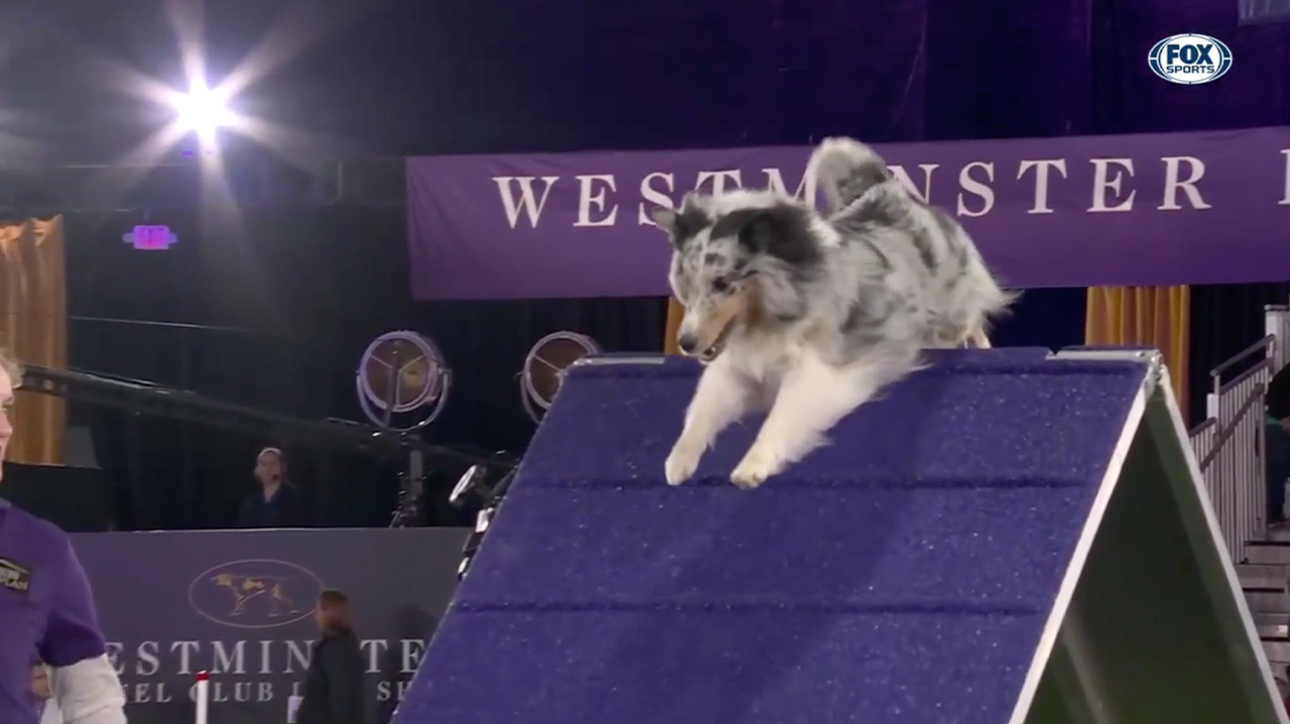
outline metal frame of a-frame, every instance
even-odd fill
[[[1165,367],[1158,351],[1080,348],[1055,353],[1053,359],[1140,361],[1148,371],[1131,409],[1037,647],[1009,724],[1290,724],[1208,498]]]

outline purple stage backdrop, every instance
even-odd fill
[[[1278,127],[1239,131],[882,145],[878,147],[905,182],[933,203],[955,212],[1005,283],[1016,288],[1257,282],[1290,280],[1290,128]],[[495,299],[667,295],[667,243],[648,217],[653,206],[674,204],[689,188],[774,187],[799,196],[815,193],[802,179],[810,147],[687,151],[424,157],[407,159],[410,251],[413,295],[418,299]]]
[[[208,670],[212,682],[209,724],[283,724],[289,695],[299,693],[312,642],[317,636],[312,617],[316,596],[324,587],[344,590],[351,598],[367,674],[369,722],[386,723],[420,661],[428,639],[452,595],[465,529],[406,529],[164,532],[74,534],[71,539],[93,585],[100,619],[130,703],[127,712],[130,724],[188,724],[194,720],[190,691],[196,671]]]

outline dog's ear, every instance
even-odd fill
[[[678,249],[684,246],[689,239],[709,223],[709,218],[697,201],[694,193],[690,192],[683,197],[681,205],[675,209],[659,207],[650,214],[654,223],[668,235],[673,246]]]
[[[652,212],[651,217],[655,224],[672,238],[676,238],[678,216],[677,212],[671,209],[663,207],[658,207]]]
[[[767,208],[743,209],[729,213],[717,222],[712,233],[712,237],[736,236],[739,243],[753,253],[767,254],[790,264],[808,264],[818,260],[821,254],[817,239],[811,229],[810,211],[792,205],[778,205]]]

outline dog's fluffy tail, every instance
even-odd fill
[[[815,178],[817,188],[823,192],[827,203],[826,214],[832,214],[846,208],[874,186],[891,178],[886,162],[868,146],[853,139],[844,137],[834,137],[823,140],[813,152],[806,170],[808,178]]]

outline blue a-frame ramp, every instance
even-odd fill
[[[686,487],[666,487],[661,465],[680,427],[699,369],[680,359],[603,357],[573,369],[535,439],[511,490],[396,716],[397,724],[1005,724],[1064,722],[1075,724],[1287,724],[1249,616],[1204,497],[1158,354],[1146,351],[995,350],[936,353],[933,364],[838,424],[831,444],[752,492],[735,488],[726,479],[756,432],[756,420],[725,432]]]

